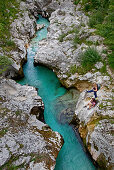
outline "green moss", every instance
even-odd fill
[[[20,158],[18,157],[20,156],[12,155],[8,162],[6,163],[2,166],[1,165],[1,170],[3,169],[10,170],[16,170],[20,168],[24,168],[24,163],[20,164],[22,165],[17,166],[12,163]]]
[[[6,134],[8,130],[5,128],[3,128],[0,132],[0,137],[2,137]]]
[[[25,146],[23,144],[19,144],[21,149],[22,148]]]
[[[30,154],[31,158],[31,161],[35,161],[33,162],[36,163],[45,162],[47,168],[50,169],[51,169],[52,165],[56,164],[55,163],[51,158],[48,153],[36,153],[38,154],[34,153],[32,153]],[[53,148],[49,149],[50,150]],[[46,149],[47,149],[47,148],[46,147]]]
[[[108,162],[106,160],[104,155],[102,154],[104,153],[101,153],[98,158],[97,161],[98,165],[99,165],[101,170],[107,170],[107,164]]]
[[[21,110],[17,110],[15,113],[17,116],[21,114],[23,112]]]
[[[83,138],[83,143],[85,148],[87,148],[86,142],[86,138]]]
[[[67,34],[64,33],[60,35],[58,39],[60,42],[63,42],[64,36],[65,38]]]

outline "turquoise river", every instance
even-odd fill
[[[64,104],[59,107],[58,103],[58,99],[63,96],[68,92],[64,87],[62,87],[54,72],[51,70],[45,67],[41,66],[34,67],[33,61],[33,57],[36,53],[37,50],[38,52],[38,42],[47,36],[47,27],[49,26],[49,22],[45,19],[40,16],[39,15],[39,19],[37,21],[38,24],[45,24],[45,27],[36,33],[36,36],[32,39],[29,47],[27,53],[27,63],[23,66],[24,74],[24,78],[18,81],[21,85],[27,84],[35,87],[38,88],[38,93],[41,97],[43,101],[45,106],[44,115],[45,122],[50,126],[52,130],[57,131],[63,136],[64,140],[64,144],[58,155],[56,163],[55,170],[92,170],[96,169],[93,164],[84,151],[74,132],[74,131],[71,126],[69,126],[67,122],[59,119],[59,113],[60,113],[62,109],[63,111],[65,106]]]

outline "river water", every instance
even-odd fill
[[[49,26],[49,22],[45,19],[40,16],[39,15],[39,19],[37,21],[38,24],[45,24],[45,27],[36,33],[36,37],[32,39],[29,47],[27,56],[28,60],[26,64],[23,67],[24,75],[25,75],[23,79],[19,80],[18,83],[23,84],[21,85],[27,84],[35,87],[38,88],[38,93],[41,97],[43,101],[45,106],[44,115],[45,122],[50,126],[52,130],[57,131],[63,136],[64,140],[64,144],[60,152],[59,153],[57,158],[55,170],[92,170],[96,169],[91,161],[83,150],[83,149],[76,136],[71,126],[68,125],[68,121],[64,115],[60,113],[62,113],[67,112],[69,108],[67,107],[71,107],[70,110],[72,112],[72,101],[74,102],[73,98],[71,97],[72,95],[70,91],[70,93],[63,87],[61,85],[55,74],[53,71],[45,67],[41,66],[34,67],[33,62],[33,57],[38,49],[38,42],[47,36],[47,27]],[[77,100],[79,94],[75,92],[75,97],[74,99]],[[76,100],[75,103],[76,105]]]

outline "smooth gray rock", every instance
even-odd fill
[[[97,62],[95,65],[96,68],[99,69],[103,67],[103,63],[101,62]]]
[[[113,141],[114,141],[113,133],[114,125],[112,125],[111,120],[112,122],[111,118],[110,120],[105,119],[100,121],[98,126],[96,127],[95,128],[91,135],[88,135],[88,139],[90,136],[90,140],[87,142],[91,144],[91,146],[90,151],[94,159],[95,160],[100,159],[101,163],[102,162],[104,161],[101,159],[105,158],[106,160],[106,164],[104,166],[108,165],[112,165],[113,167],[114,159],[114,145]]]

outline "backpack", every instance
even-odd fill
[[[97,88],[98,90],[102,87],[101,86],[100,84],[97,84]]]

